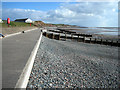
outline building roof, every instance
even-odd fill
[[[24,21],[28,19],[29,18],[24,18],[26,19],[17,19],[14,21]]]

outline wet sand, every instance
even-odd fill
[[[108,27],[104,28],[95,29],[89,28],[80,28],[82,29],[78,28],[61,28],[63,29],[77,32],[78,33],[91,34],[93,35],[93,38],[97,38],[101,39],[112,40],[118,41],[118,39],[119,39],[117,34],[116,35],[112,34],[114,35],[111,35],[113,31],[114,34],[115,32],[113,30],[114,29],[118,29],[116,28],[106,28]],[[107,33],[105,32],[109,33],[110,31],[110,36],[109,34],[98,34],[96,33],[101,33],[101,32],[105,33],[103,32]],[[103,29],[111,29],[108,31]],[[118,33],[120,32],[116,32],[117,33]],[[102,29],[104,30],[101,30]]]

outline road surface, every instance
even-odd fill
[[[37,42],[37,41],[39,38],[40,34],[40,30],[38,29],[36,29],[36,30],[24,33],[18,34],[20,35],[16,35],[9,37],[7,37],[2,40],[2,88],[14,88],[23,70],[25,65],[26,65],[26,63],[29,58],[34,47]]]

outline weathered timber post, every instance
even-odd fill
[[[73,41],[73,34],[71,32],[71,38]]]
[[[90,44],[91,42],[91,37],[90,39]]]
[[[46,33],[46,37],[48,37],[47,31]]]
[[[102,43],[102,38],[101,40],[101,45]]]
[[[116,43],[118,47],[119,45],[118,40]]]
[[[96,37],[94,43],[96,43],[97,39],[96,41]]]
[[[111,40],[111,47],[113,44],[113,40]]]
[[[44,32],[43,35],[46,36],[46,32]]]
[[[83,37],[83,42],[85,42],[85,37]]]
[[[111,47],[113,44],[113,40],[111,40]]]
[[[60,34],[59,32],[58,39],[59,41],[60,39]]]
[[[52,39],[54,39],[54,34],[52,32]]]
[[[106,45],[108,45],[108,40],[106,40]]]
[[[78,36],[78,43],[79,41],[79,34]]]
[[[65,33],[65,41],[67,39],[66,32]]]

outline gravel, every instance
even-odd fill
[[[114,47],[102,45],[94,44],[89,44],[80,42],[70,41],[61,41],[50,39],[47,38],[43,36],[39,49],[37,53],[33,67],[29,80],[27,88],[118,88],[118,83],[119,85],[118,79],[119,81],[118,74],[119,76],[118,65],[118,47]]]

